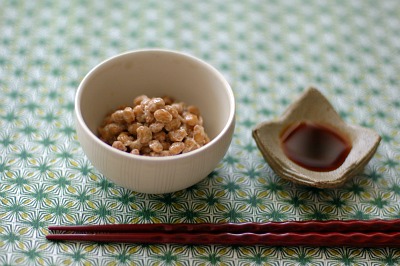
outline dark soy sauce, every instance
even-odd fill
[[[283,151],[288,158],[300,166],[309,170],[321,172],[326,172],[334,170],[341,166],[351,150],[352,146],[350,141],[333,130],[323,125],[309,122],[301,122],[290,126],[281,133],[281,143]]]

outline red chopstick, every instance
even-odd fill
[[[194,224],[189,223],[169,224],[165,223],[147,224],[118,224],[96,225],[83,225],[61,226],[49,226],[48,229],[52,231],[94,232],[135,232],[140,233],[151,232],[174,233],[258,233],[281,233],[296,232],[300,233],[311,232],[319,233],[326,232],[339,232],[343,233],[350,232],[400,232],[400,219],[392,220],[348,220],[344,221],[340,220],[318,221],[295,221],[277,222],[255,223],[251,222],[245,223],[200,223]]]
[[[197,224],[133,224],[66,226],[50,226],[49,231],[61,231],[65,232],[46,235],[46,239],[53,240],[88,241],[101,242],[118,242],[144,244],[185,244],[194,245],[203,244],[238,245],[296,246],[328,246],[379,247],[400,247],[400,219],[395,220],[341,221],[300,221],[253,223],[241,223],[237,224],[229,223],[211,224],[207,223]]]
[[[400,233],[351,233],[347,234],[339,233],[308,233],[304,234],[294,233],[277,234],[275,233],[257,234],[251,233],[233,234],[229,233],[213,234],[201,233],[197,234],[181,233],[174,234],[156,233],[118,233],[104,234],[53,234],[47,235],[47,239],[52,240],[60,240],[81,241],[104,242],[134,243],[139,244],[175,244],[198,245],[208,245],[212,244],[227,245],[255,245],[278,246],[309,246],[328,247],[341,246],[364,247],[400,247]]]

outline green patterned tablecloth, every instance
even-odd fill
[[[399,0],[307,1],[284,0],[264,1],[253,0],[243,1],[89,1],[19,1],[0,0],[0,265],[336,265],[400,265],[400,250],[392,248],[366,249],[359,248],[253,247],[111,244],[63,242],[55,243],[44,240],[48,225],[55,224],[221,222],[350,219],[400,218],[400,16]],[[186,52],[205,60],[220,70],[233,87],[237,103],[237,124],[233,141],[227,154],[216,170],[203,181],[188,189],[165,195],[144,195],[118,187],[98,172],[85,157],[75,134],[73,114],[75,92],[83,76],[98,63],[115,54],[144,47],[158,47]],[[363,172],[338,189],[315,189],[297,185],[279,178],[264,161],[251,136],[251,130],[259,122],[276,118],[310,85],[316,85],[332,103],[346,122],[373,128],[382,136],[382,142],[376,154]]]

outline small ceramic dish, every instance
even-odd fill
[[[207,63],[190,55],[178,52],[158,49],[150,49],[127,52],[110,58],[93,68],[82,81],[76,94],[75,103],[76,128],[78,139],[86,155],[93,165],[106,177],[123,187],[142,193],[165,193],[177,191],[193,185],[205,178],[218,164],[228,149],[232,138],[235,125],[235,102],[233,93],[229,84],[217,70]],[[210,142],[194,151],[173,156],[159,157],[153,157],[130,154],[114,148],[99,139],[97,130],[107,113],[114,110],[120,106],[131,106],[134,98],[143,94],[152,97],[159,97],[168,96],[188,104],[198,107],[203,117],[205,130],[210,138]]]
[[[377,133],[370,129],[358,126],[346,124],[341,118],[326,98],[315,88],[311,87],[296,101],[288,107],[288,108],[278,120],[269,122],[263,122],[256,126],[252,133],[257,145],[266,161],[270,166],[280,177],[301,184],[321,188],[331,188],[340,186],[350,178],[362,171],[364,167],[372,157],[376,151],[381,139]],[[330,129],[346,139],[349,143],[351,148],[341,165],[332,170],[326,171],[310,170],[293,161],[283,149],[282,137],[287,129],[297,123],[302,122],[312,123],[322,125]]]

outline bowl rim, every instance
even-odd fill
[[[195,155],[207,150],[216,145],[228,132],[231,126],[235,124],[235,114],[236,110],[234,94],[230,85],[221,73],[213,66],[205,61],[190,54],[173,50],[157,48],[152,48],[150,49],[146,49],[130,50],[110,57],[102,61],[91,69],[84,77],[80,83],[76,92],[74,104],[75,119],[85,133],[87,135],[99,145],[117,156],[121,156],[132,159],[151,162],[158,161],[173,161],[195,156]],[[131,154],[114,148],[100,140],[88,127],[85,122],[82,115],[80,104],[85,85],[92,76],[111,62],[121,57],[122,57],[138,53],[158,53],[171,54],[185,57],[203,66],[214,74],[221,82],[223,84],[229,98],[230,112],[226,123],[221,131],[207,144],[193,151],[187,153],[171,156],[159,157],[155,157]]]

